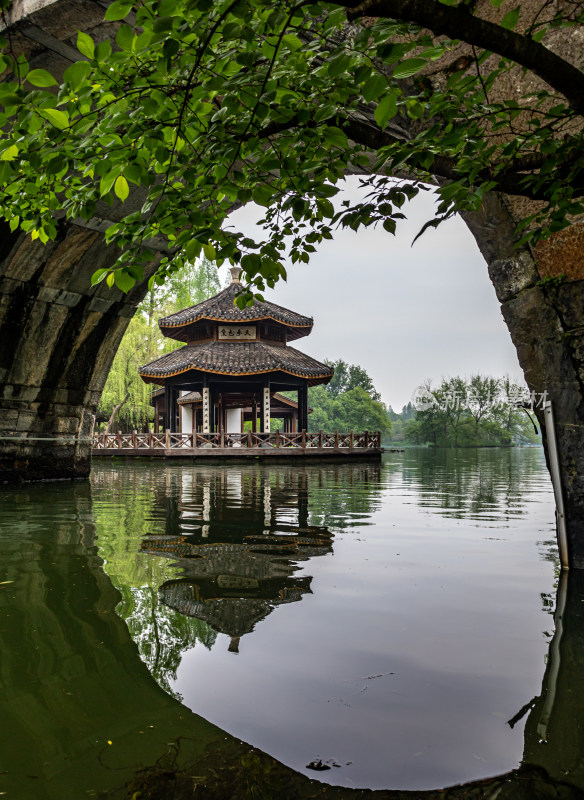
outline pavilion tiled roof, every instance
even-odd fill
[[[334,372],[332,368],[291,347],[272,345],[261,341],[253,342],[224,342],[215,341],[194,345],[188,345],[164,355],[139,369],[140,376],[147,382],[164,383],[166,378],[192,370],[231,376],[258,375],[264,373],[280,371],[299,377],[308,379],[309,384],[328,383]]]
[[[313,325],[313,319],[296,313],[288,309],[267,301],[254,300],[253,306],[241,309],[233,303],[242,286],[239,282],[229,285],[216,295],[198,304],[175,313],[159,320],[159,326],[164,334],[175,338],[169,329],[180,328],[194,323],[200,320],[212,320],[226,323],[233,322],[243,322],[250,323],[265,320],[272,320],[298,330],[295,337],[309,335]]]
[[[178,398],[177,402],[180,404],[187,404],[195,402],[202,402],[202,396],[200,392],[194,391],[183,395]]]

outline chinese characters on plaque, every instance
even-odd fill
[[[218,327],[218,337],[219,341],[224,341],[228,340],[233,341],[254,341],[256,338],[256,325],[246,326],[230,326],[224,325]]]

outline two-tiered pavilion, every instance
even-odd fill
[[[287,432],[307,430],[308,408],[307,387],[329,383],[334,370],[288,345],[293,341],[311,333],[313,320],[270,302],[254,300],[253,305],[240,308],[233,302],[242,289],[239,268],[232,268],[232,283],[210,299],[161,319],[158,323],[163,334],[186,344],[139,369],[142,380],[163,387],[155,414],[163,407],[164,428],[173,432],[242,434],[244,421],[251,420],[253,431],[269,433],[271,416],[283,418]],[[296,403],[280,393],[297,392]]]

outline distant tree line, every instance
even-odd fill
[[[325,360],[326,364],[335,370],[333,377],[328,385],[310,388],[308,401],[313,410],[308,419],[308,431],[349,431],[379,431],[386,436],[391,433],[391,422],[388,411],[367,372],[358,365],[350,364],[341,359],[334,361]]]
[[[518,403],[529,399],[525,388],[506,377],[500,379],[478,374],[468,379],[459,376],[445,379],[434,389],[428,380],[415,391],[415,402],[403,407],[402,414],[397,414],[390,408],[389,413],[393,427],[393,441],[451,447],[478,446],[507,446],[516,444],[535,443],[540,441],[533,422],[523,409],[518,408]],[[535,402],[542,400],[534,397]]]

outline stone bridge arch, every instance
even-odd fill
[[[61,221],[57,239],[46,246],[0,224],[0,481],[87,477],[90,467],[90,439],[96,409],[113,357],[135,309],[146,293],[146,281],[136,285],[128,295],[102,285],[90,287],[90,276],[97,268],[110,266],[116,258],[115,249],[104,246],[103,232],[110,224],[141,205],[137,194],[122,207],[100,205],[91,221]],[[493,194],[486,198],[480,211],[464,218],[489,266],[489,273],[530,390],[551,399],[556,420],[561,472],[564,487],[571,565],[584,569],[584,270],[580,255],[584,241],[584,226],[577,224],[539,245],[535,251],[515,248],[514,225],[527,211],[515,198]],[[77,30],[89,31],[96,42],[113,36],[118,24],[102,21],[107,2],[92,0],[16,0],[5,19],[16,49],[25,52],[32,68],[46,68],[58,78],[69,64],[81,57],[74,45]]]

